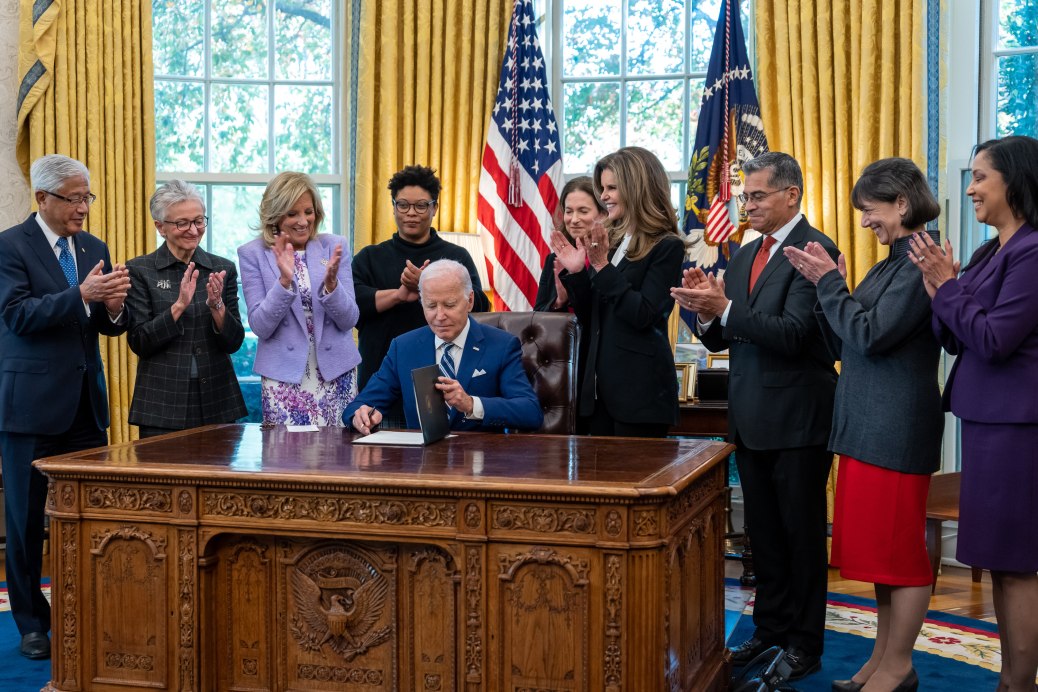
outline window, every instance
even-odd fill
[[[210,224],[204,240],[206,250],[236,262],[236,248],[256,236],[259,202],[265,185],[278,171],[295,170],[309,173],[320,187],[327,217],[322,231],[341,234],[341,141],[339,123],[340,70],[338,1],[332,0],[153,0],[153,23],[156,160],[158,184],[177,177],[197,184],[205,195]],[[251,373],[257,339],[247,328],[245,343],[233,359],[253,421],[259,421],[259,380]],[[243,298],[239,307],[247,324]]]
[[[989,110],[990,124],[984,129],[993,136],[1022,135],[1038,137],[1038,0],[991,0],[989,14],[992,18],[993,30],[987,38],[990,42],[990,55],[991,63],[988,81],[992,104]]]
[[[703,90],[721,0],[554,0],[551,9],[554,28],[552,45],[553,89],[557,112],[561,114],[564,169],[567,176],[591,173],[595,160],[619,147],[634,145],[646,147],[660,158],[672,181],[672,197],[676,208],[684,209],[684,189],[692,146],[694,142]],[[741,2],[741,19],[745,35],[751,36],[752,26],[748,17],[748,2]]]

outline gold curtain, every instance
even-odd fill
[[[490,112],[493,106],[513,0],[386,0],[361,3],[360,17],[347,16],[347,75],[352,74],[351,35],[357,35],[357,91],[355,148],[346,156],[355,159],[355,167],[346,173],[354,182],[354,231],[356,249],[388,239],[395,230],[387,185],[390,176],[405,165],[420,164],[436,168],[443,187],[434,227],[447,231],[475,232],[480,166]],[[346,122],[353,122],[352,104],[346,103]]]
[[[86,228],[108,244],[114,262],[121,263],[154,249],[155,243],[146,204],[155,187],[155,161],[151,1],[131,0],[22,0],[20,19],[19,77],[21,85],[17,124],[17,156],[27,176],[29,163],[44,154],[61,153],[83,162],[91,172],[91,189],[99,198],[90,211]],[[101,338],[101,351],[107,373],[111,419],[110,439],[114,443],[131,439],[127,420],[135,376],[136,358],[128,349],[125,338]]]
[[[925,0],[756,0],[756,25],[757,85],[770,149],[791,154],[801,163],[805,174],[804,215],[817,227],[832,238],[847,257],[849,285],[855,286],[872,266],[886,254],[870,232],[859,229],[849,194],[863,167],[878,159],[895,155],[911,158],[925,171],[925,58]]]

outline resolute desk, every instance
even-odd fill
[[[728,688],[723,642],[724,461],[733,447],[718,441],[461,434],[425,448],[351,446],[352,434],[336,428],[307,433],[226,424],[42,460],[35,465],[49,477],[52,554],[53,678],[46,690],[480,690],[595,691],[720,690]]]

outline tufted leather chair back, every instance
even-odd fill
[[[569,313],[527,312],[471,313],[472,318],[481,323],[501,329],[514,335],[520,340],[522,351],[522,363],[541,404],[544,415],[544,421],[539,433],[575,434],[578,404],[577,364],[580,329],[575,316]]]

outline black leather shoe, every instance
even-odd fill
[[[732,655],[731,659],[734,666],[739,667],[745,666],[760,654],[772,646],[754,637],[752,637],[737,646],[731,648]]]
[[[796,648],[792,648],[787,651],[785,659],[790,668],[790,673],[788,677],[788,681],[795,681],[805,677],[817,671],[821,668],[821,657],[816,655],[810,655]]]
[[[51,656],[51,648],[50,641],[46,633],[42,632],[34,632],[23,635],[21,639],[20,653],[27,658],[35,660],[49,659]]]
[[[909,673],[895,689],[894,692],[916,692],[919,685],[919,681],[917,673],[913,667]]]
[[[864,688],[865,683],[856,682],[851,679],[845,680],[834,680],[832,683],[832,692],[859,692]]]

